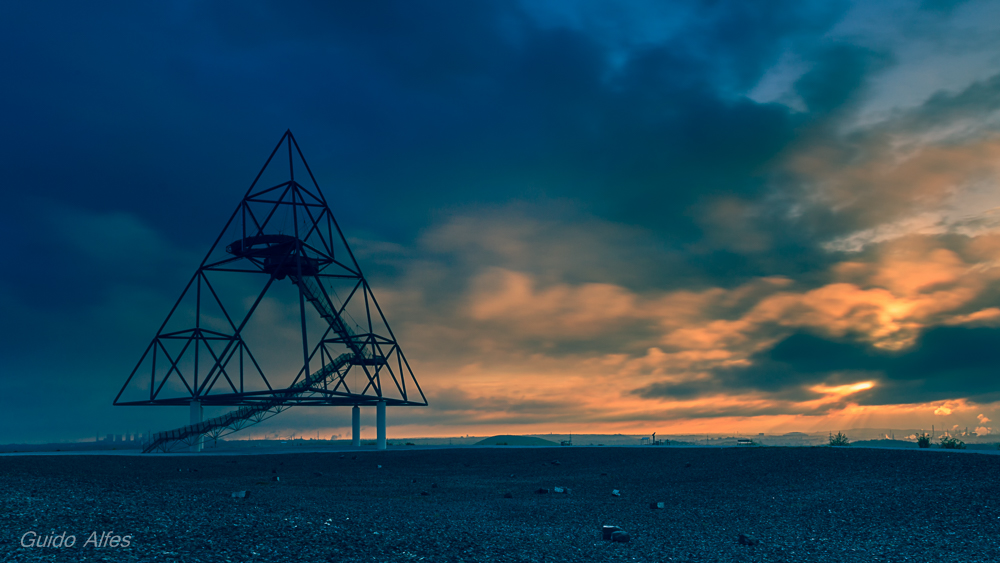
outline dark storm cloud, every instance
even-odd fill
[[[845,104],[860,94],[866,78],[871,74],[873,68],[884,65],[885,55],[880,55],[868,49],[846,44],[825,48],[814,60],[814,67],[797,81],[795,85],[796,92],[800,95],[810,112],[824,114],[843,108]]]
[[[994,384],[994,352],[1000,344],[1000,328],[935,327],[926,331],[912,347],[900,352],[883,351],[862,343],[846,340],[833,340],[805,333],[796,333],[782,340],[769,349],[752,356],[752,366],[716,370],[711,379],[677,384],[657,383],[635,390],[636,394],[648,398],[688,399],[725,393],[763,393],[768,399],[804,401],[822,396],[808,388],[817,385],[837,386],[868,380],[876,381],[875,388],[850,395],[850,400],[867,405],[886,405],[929,402],[961,398],[983,403],[1000,399],[1000,394]]]
[[[648,398],[690,399],[730,392],[739,393],[763,392],[769,396],[778,395],[782,398],[804,400],[818,397],[804,388],[824,382],[833,377],[832,373],[847,370],[861,371],[882,369],[885,358],[858,343],[833,341],[805,333],[798,333],[785,338],[769,349],[751,356],[752,366],[717,369],[712,378],[681,383],[656,383],[633,391],[638,395]]]
[[[719,194],[757,195],[764,185],[758,169],[793,139],[793,125],[783,106],[758,104],[720,90],[718,68],[726,68],[744,88],[772,62],[788,41],[799,40],[833,23],[837,10],[812,10],[797,4],[750,11],[739,3],[696,6],[690,22],[660,44],[628,45],[624,61],[615,67],[608,51],[610,38],[559,25],[541,26],[513,4],[451,2],[420,6],[403,2],[384,5],[286,5],[255,3],[113,8],[64,6],[58,18],[21,4],[6,7],[4,42],[12,56],[3,67],[14,86],[1,94],[11,113],[8,179],[18,208],[41,208],[46,202],[26,198],[29,193],[82,212],[128,210],[139,221],[196,254],[212,239],[280,132],[288,125],[296,130],[346,229],[378,229],[380,237],[405,241],[444,208],[521,198],[562,197],[584,202],[589,211],[660,232],[669,240],[690,241],[700,236],[687,208]],[[21,257],[34,269],[47,267],[30,261],[51,255],[63,234],[38,229],[21,215],[3,217],[9,231],[33,234]],[[757,274],[765,268],[725,254],[705,257],[710,275]],[[21,298],[43,301],[52,290],[15,278],[8,281]],[[378,227],[359,214],[378,202]],[[93,298],[84,284],[69,302],[83,303]],[[88,258],[63,252],[67,270]]]
[[[833,22],[833,14],[785,8],[747,13],[742,8],[717,4],[698,13],[695,21],[664,42],[631,46],[623,63],[609,64],[607,52],[600,50],[609,40],[567,28],[522,29],[517,44],[486,69],[483,105],[463,114],[461,100],[452,109],[457,115],[478,114],[475,130],[458,125],[450,126],[452,145],[435,145],[424,166],[436,169],[417,175],[416,192],[426,199],[448,198],[448,207],[459,205],[471,190],[479,201],[492,201],[497,194],[533,201],[540,196],[568,198],[585,203],[585,210],[616,221],[645,227],[670,246],[688,245],[732,221],[730,216],[708,223],[696,218],[719,197],[755,200],[766,195],[766,167],[791,142],[808,116],[793,116],[779,104],[759,104],[730,92],[731,82],[718,74],[723,66],[742,76],[735,84],[746,87],[748,75],[756,77],[779,55],[781,47]],[[670,273],[645,278],[661,285],[698,282],[733,285],[757,275],[796,274],[815,268],[822,259],[794,233],[782,231],[784,222],[775,220],[783,211],[760,205],[748,211],[751,228],[765,230],[770,237],[751,249],[755,256],[748,258],[745,252],[699,244],[696,271],[681,266]],[[731,240],[746,240],[745,232],[732,229]],[[441,154],[455,157],[453,162],[441,162]],[[645,260],[655,270],[653,257]]]
[[[918,346],[895,361],[889,362],[884,371],[888,378],[884,389],[876,388],[871,395],[862,399],[863,404],[893,404],[965,397],[978,402],[988,402],[1000,399],[995,383],[995,351],[1000,343],[1000,330],[993,328],[963,328],[939,327],[930,330],[923,336]]]
[[[406,241],[442,208],[522,198],[570,197],[609,218],[651,227],[671,239],[693,240],[700,232],[685,209],[719,193],[755,195],[763,188],[759,168],[793,139],[792,124],[783,106],[757,104],[728,93],[729,82],[715,74],[723,67],[745,88],[786,46],[832,24],[837,10],[802,8],[799,3],[751,11],[739,4],[695,5],[693,18],[667,39],[627,48],[623,62],[612,64],[608,37],[559,25],[541,26],[513,4],[452,2],[432,4],[282,6],[265,2],[119,9],[65,6],[58,19],[26,6],[8,6],[4,40],[13,56],[3,68],[16,87],[4,91],[5,103],[21,110],[11,114],[11,183],[45,186],[44,194],[68,206],[94,210],[128,209],[182,245],[197,248],[212,236],[256,170],[274,139],[288,125],[296,131],[347,227],[373,227],[357,215],[378,195],[381,236]]]

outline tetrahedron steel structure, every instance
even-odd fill
[[[285,132],[114,400],[115,405],[142,406],[240,406],[227,414],[153,436],[145,449],[167,451],[177,445],[223,436],[265,419],[294,405],[427,405],[427,401],[373,293],[292,133]]]

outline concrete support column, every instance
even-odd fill
[[[190,402],[190,424],[194,425],[203,422],[203,408],[200,401],[195,400]],[[197,453],[202,451],[204,436],[199,436],[196,442],[190,446],[190,453]]]
[[[379,401],[377,404],[377,450],[386,450],[386,405],[385,401]]]
[[[358,405],[355,405],[352,410],[352,445],[355,447],[360,447],[361,441],[360,409]]]

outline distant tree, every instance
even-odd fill
[[[948,435],[943,435],[940,440],[942,449],[966,449],[966,446],[964,442]]]
[[[835,436],[831,433],[829,439],[829,446],[847,446],[851,444],[847,436],[841,432],[837,432],[839,433]]]
[[[930,448],[930,436],[925,433],[920,434],[922,435],[917,436],[917,442],[919,448]]]

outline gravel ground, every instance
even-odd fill
[[[90,455],[0,457],[0,560],[7,561],[635,561],[865,561],[1000,561],[1000,499],[996,495],[1000,457],[937,451],[811,448],[620,448],[566,447],[562,448],[471,448],[270,455],[173,457]],[[31,530],[43,537],[64,532],[77,538],[74,547],[21,548],[21,536]],[[94,531],[129,537],[129,546],[95,548],[83,545]],[[601,525],[618,525],[632,536],[627,544],[601,540]],[[539,488],[569,487],[571,494],[537,494]],[[249,490],[247,499],[235,499],[232,492]],[[738,534],[760,543],[742,546]],[[665,509],[650,509],[653,502],[665,502]]]

